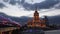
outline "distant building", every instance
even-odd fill
[[[45,15],[43,20],[45,20],[46,24],[46,26],[49,26],[49,21],[47,15],[46,17]]]
[[[46,22],[45,24],[46,20],[42,20],[39,18],[39,14],[37,10],[35,10],[33,19],[28,21],[27,26],[30,27],[38,27],[45,28],[46,26]]]

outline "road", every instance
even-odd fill
[[[45,31],[45,34],[60,34],[60,30],[52,30],[50,31]]]

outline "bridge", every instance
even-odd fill
[[[12,34],[12,31],[18,29],[20,29],[20,27],[8,27],[4,28],[0,28],[0,34],[3,34],[3,32],[9,32],[7,33]]]

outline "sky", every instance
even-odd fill
[[[0,0],[0,12],[2,12],[8,15],[18,17],[24,16],[33,17],[33,14],[36,8],[37,5],[37,9],[40,15],[40,17],[45,16],[43,15],[49,16],[53,16],[60,15],[60,0]]]
[[[56,23],[60,24],[60,21],[59,21],[60,20],[60,0],[0,0],[0,15],[4,15],[5,16],[6,15],[7,16],[8,15],[10,19],[10,16],[13,21],[19,22],[20,24],[23,24],[26,23],[28,21],[28,18],[33,17],[33,15],[37,6],[37,9],[39,13],[39,17],[42,17],[45,16],[45,15],[49,17],[48,19],[49,19],[49,23],[51,23],[51,24],[54,23],[55,24]],[[12,17],[11,17],[12,16]]]

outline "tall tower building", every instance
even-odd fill
[[[37,8],[34,13],[34,15],[32,20],[29,20],[29,22],[27,24],[28,27],[41,27],[42,28],[46,27],[45,20],[41,20],[39,17],[39,12],[38,14]]]
[[[35,22],[38,23],[40,22],[39,13],[36,11],[35,10],[34,17],[33,18],[35,24]]]

